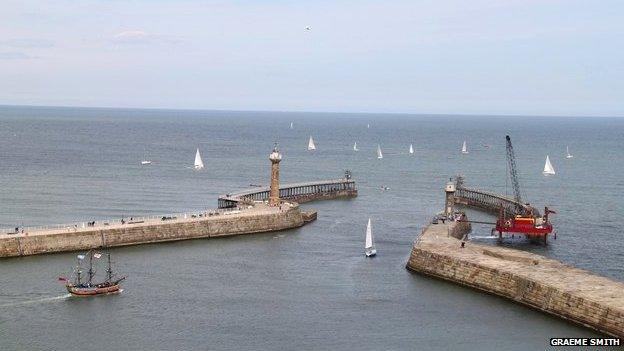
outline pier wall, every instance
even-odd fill
[[[297,196],[294,200],[298,203],[303,203],[320,200],[329,200],[342,198],[346,198],[357,197],[357,190],[342,190],[340,191],[329,192],[323,193],[316,193],[304,195]]]
[[[622,338],[624,337],[624,284],[564,264],[558,261],[522,251],[476,244],[469,242],[462,249],[460,240],[471,228],[464,223],[452,222],[428,226],[414,244],[407,266],[409,270],[446,280],[494,294],[590,328],[602,333]]]
[[[201,238],[210,238],[282,230],[304,226],[304,217],[298,206],[294,205],[283,211],[262,211],[250,214],[234,214],[175,221],[127,225],[114,228],[99,228],[91,230],[67,231],[58,233],[30,235],[5,235],[0,238],[0,257],[12,257],[56,252],[84,250],[102,247],[111,247]],[[315,218],[315,213],[307,213],[306,218]]]

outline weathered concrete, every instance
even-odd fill
[[[260,204],[238,211],[231,211],[221,215],[173,219],[164,221],[160,220],[152,220],[140,223],[127,224],[119,224],[108,226],[46,230],[16,234],[0,234],[0,257],[10,257],[66,251],[86,250],[92,248],[121,246],[201,238],[210,238],[282,230],[299,227],[316,218],[316,212],[308,211],[304,217],[298,205],[289,203],[277,208]]]
[[[415,242],[406,268],[413,271],[447,280],[491,293],[560,317],[612,336],[624,337],[624,284],[541,256],[517,250],[483,245],[467,242],[465,247],[461,249],[461,238],[471,229],[468,223],[447,222],[446,224],[429,225]]]

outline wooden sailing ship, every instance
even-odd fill
[[[102,282],[94,282],[94,278],[96,273],[93,266],[93,258],[98,259],[103,255],[92,250],[85,255],[78,255],[78,264],[74,271],[74,281],[72,282],[63,278],[66,282],[66,288],[69,293],[75,296],[93,296],[97,295],[118,293],[121,292],[120,283],[127,277],[116,278],[111,267],[111,258],[110,253],[107,253],[107,264],[106,279]],[[88,257],[89,265],[86,280],[83,280],[83,271],[82,262]]]

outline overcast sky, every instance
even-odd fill
[[[572,115],[624,116],[624,1],[525,0],[397,1],[290,1],[270,0],[242,1],[142,0],[58,0],[52,1],[2,0],[0,15],[0,104],[208,109],[434,113]]]

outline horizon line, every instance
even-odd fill
[[[302,110],[266,110],[236,109],[221,109],[217,108],[213,109],[205,108],[178,108],[156,107],[122,107],[100,106],[42,105],[28,105],[0,104],[0,107],[37,108],[64,108],[87,109],[132,110],[144,110],[206,112],[249,112],[272,113],[301,113],[334,114],[357,115],[388,115],[411,116],[451,116],[474,117],[526,117],[549,118],[609,118],[613,119],[620,118],[624,118],[624,115],[619,116],[599,115],[578,115],[556,114],[504,114],[482,113],[458,113],[402,112],[372,112],[360,111],[356,112],[334,111]]]

